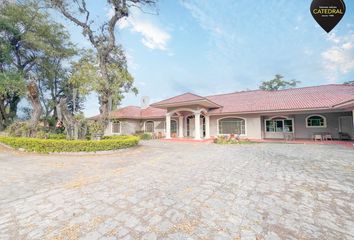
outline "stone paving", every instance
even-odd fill
[[[0,148],[0,239],[142,239],[146,240],[161,239],[275,239],[354,239],[354,150],[338,146],[303,145],[295,144],[271,144],[225,145],[147,141],[138,147],[111,154],[75,156],[61,155],[40,155],[15,152]]]

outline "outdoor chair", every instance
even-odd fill
[[[318,140],[322,141],[323,139],[321,134],[314,134],[313,136],[313,140],[316,141]]]
[[[323,139],[326,141],[331,140],[332,142],[333,139],[331,134],[324,134]]]
[[[285,133],[284,136],[284,140],[286,141],[290,141],[294,140],[294,134],[292,133]]]

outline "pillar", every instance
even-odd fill
[[[210,138],[210,118],[207,114],[205,117],[205,138],[208,139]]]
[[[165,138],[167,139],[171,139],[171,116],[168,114],[166,114],[166,136]]]
[[[179,125],[178,123],[179,129],[179,138],[183,138],[184,137],[183,128],[183,123],[184,117],[183,116],[179,116]]]
[[[200,137],[200,113],[195,113],[195,138],[193,139],[198,140],[202,139]]]

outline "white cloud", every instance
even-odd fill
[[[344,43],[342,46],[342,48],[348,50],[353,48],[353,44],[350,42],[346,42],[348,43]]]
[[[321,54],[322,59],[326,70],[328,74],[327,77],[331,82],[336,82],[341,75],[345,75],[354,70],[354,53],[353,49],[354,39],[354,35],[337,36],[334,34],[330,34],[328,40],[332,42],[334,46],[332,46]]]
[[[167,43],[170,38],[169,34],[158,27],[149,22],[142,20],[132,20],[134,21],[130,21],[132,29],[132,31],[140,33],[143,37],[141,41],[147,47],[151,49],[154,49],[167,50]]]
[[[167,44],[171,37],[169,33],[147,19],[141,14],[137,11],[133,11],[129,18],[121,19],[118,23],[118,27],[121,29],[129,29],[133,32],[140,33],[142,37],[141,41],[143,45],[151,49],[167,50]],[[106,16],[112,16],[114,10],[110,9]]]

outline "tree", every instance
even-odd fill
[[[302,83],[299,81],[293,80],[287,81],[282,78],[285,78],[281,75],[280,74],[276,74],[274,79],[268,81],[264,81],[262,82],[260,87],[259,87],[261,90],[274,91],[296,87],[298,83]]]
[[[348,85],[353,85],[354,84],[354,80],[352,81],[348,81],[343,83],[343,84]]]
[[[113,13],[109,20],[100,25],[98,29],[93,29],[94,23],[87,8],[85,0],[75,0],[71,1],[65,0],[47,0],[49,6],[57,10],[69,20],[81,28],[83,34],[91,43],[94,49],[95,59],[93,60],[98,62],[99,74],[95,80],[100,86],[98,91],[102,120],[106,125],[109,112],[112,108],[112,103],[113,99],[119,100],[123,97],[121,95],[122,90],[117,92],[113,87],[119,87],[125,91],[129,90],[132,86],[132,81],[131,77],[125,79],[123,78],[119,80],[119,84],[117,84],[115,78],[110,76],[112,60],[118,49],[116,45],[115,30],[115,26],[119,20],[129,15],[129,9],[132,7],[136,7],[140,8],[146,6],[154,6],[156,1],[157,0],[107,0],[108,4],[112,7]],[[117,96],[113,96],[117,93],[121,93]],[[71,11],[71,9],[76,9],[77,11]]]
[[[84,96],[93,91],[101,95],[105,94],[105,90],[107,90],[106,81],[100,73],[99,60],[93,51],[87,50],[80,60],[74,63],[72,73],[69,82],[75,86],[79,93]],[[106,66],[107,70],[107,74],[110,84],[109,88],[111,96],[111,105],[110,107],[118,105],[122,98],[123,93],[130,91],[137,93],[137,89],[133,85],[134,80],[128,70],[126,58],[121,46],[116,46],[108,57]]]
[[[0,130],[2,130],[11,123],[16,116],[18,101],[19,103],[20,96],[23,96],[25,92],[25,85],[21,74],[19,74],[15,71],[16,72],[9,71],[3,72],[5,71],[0,71]]]
[[[12,54],[12,39],[16,38],[19,34],[18,30],[13,26],[11,25],[9,21],[0,15],[0,132],[13,121],[17,114],[17,106],[20,100],[20,97],[23,96],[25,88],[24,81],[22,73],[18,71],[15,67],[11,65],[12,59],[11,52]],[[4,3],[0,9],[0,14],[1,14],[4,8],[8,4]]]
[[[32,114],[30,124],[33,127],[37,125],[42,113],[42,107],[40,99],[40,90],[38,86],[40,66],[42,62],[43,58],[54,57],[59,56],[64,58],[72,56],[75,52],[69,40],[69,36],[63,26],[52,21],[47,13],[43,12],[37,1],[26,1],[25,3],[7,4],[2,8],[0,8],[0,26],[1,35],[5,42],[9,43],[8,50],[9,50],[10,62],[7,63],[7,67],[3,68],[3,72],[15,69],[21,75],[26,82],[27,88],[28,98],[32,106]]]

